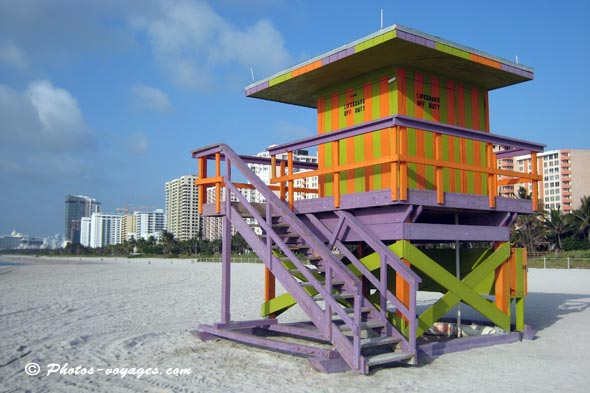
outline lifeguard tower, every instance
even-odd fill
[[[366,374],[373,366],[401,362],[416,364],[418,357],[519,340],[525,330],[524,301],[527,292],[526,250],[510,248],[510,227],[518,215],[536,211],[538,173],[535,165],[523,172],[497,169],[497,159],[530,153],[534,164],[544,145],[490,133],[488,91],[534,79],[530,68],[396,24],[246,87],[246,96],[312,108],[317,111],[317,136],[268,148],[270,158],[240,156],[225,143],[194,150],[192,156],[198,160],[199,213],[223,218],[223,241],[221,321],[199,326],[196,332],[202,339],[224,338],[248,344],[307,356],[316,369],[328,372],[351,370]],[[231,319],[231,227],[238,231],[265,264],[264,289],[260,319],[241,321]],[[453,338],[425,334],[453,327],[453,336],[461,336],[467,322],[455,317],[454,324],[445,324],[447,314],[457,305],[467,304],[494,328],[495,334]],[[498,185],[530,183],[533,200],[498,197]],[[428,307],[416,308],[417,291],[439,291],[443,296]],[[297,304],[309,318],[305,321],[281,323],[282,313]],[[318,150],[318,164],[294,161],[293,154],[299,149]],[[247,164],[268,165],[272,173],[270,185],[258,178]],[[264,198],[264,203],[252,203],[242,194],[253,188]],[[275,286],[277,279],[287,292],[276,297]],[[206,201],[206,193],[211,187],[218,199]],[[302,193],[316,197],[298,200],[294,196]],[[308,185],[317,177],[318,189]]]

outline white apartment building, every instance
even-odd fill
[[[177,240],[185,240],[194,239],[198,237],[200,226],[200,221],[198,211],[198,187],[194,184],[198,177],[194,175],[186,175],[165,183],[166,200],[165,215],[166,224],[168,232],[172,233]]]
[[[542,199],[543,205],[546,210],[560,208],[563,212],[568,213],[579,207],[581,197],[590,195],[590,150],[574,149],[563,149],[543,152],[537,155],[537,163],[538,173],[543,176],[543,180],[539,184],[539,198]],[[499,167],[527,173],[532,173],[531,155],[522,155],[507,159],[499,160]],[[525,187],[529,193],[533,190],[530,184],[517,184],[511,189],[505,188],[500,191],[502,196],[510,196],[507,194],[516,192],[521,187]]]
[[[121,244],[121,237],[122,215],[101,213],[93,213],[91,217],[90,230],[90,248],[98,248],[110,245]]]
[[[85,247],[90,247],[91,231],[91,217],[83,217],[81,218],[80,239],[80,244]]]
[[[257,176],[263,180],[265,184],[270,184],[271,174],[271,165],[253,164],[247,164]],[[306,150],[297,150],[293,152],[293,161],[296,162],[317,163],[318,159],[317,155],[312,155]],[[303,188],[318,189],[318,176],[314,176],[308,178],[298,179],[294,182],[296,188]],[[319,197],[317,193],[296,192],[294,196],[296,200],[310,199]],[[255,191],[255,201],[262,203],[265,201],[261,194]],[[258,157],[271,158],[268,150],[257,154],[256,156]],[[277,160],[287,160],[287,153],[283,153],[276,156]],[[293,172],[297,173],[307,171],[306,169],[299,169],[295,168]],[[276,173],[279,174],[280,169],[277,165]]]

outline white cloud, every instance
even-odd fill
[[[20,71],[26,71],[28,68],[28,63],[25,55],[23,51],[21,50],[11,42],[5,42],[0,45],[0,63],[4,64],[12,68],[14,68]]]
[[[165,93],[158,89],[153,87],[142,85],[137,85],[132,87],[132,91],[136,99],[136,104],[140,109],[151,110],[162,113],[170,113],[173,109],[168,96]]]
[[[80,151],[91,145],[92,139],[75,98],[66,90],[55,87],[47,80],[32,82],[25,91],[20,92],[4,85],[0,84],[0,118],[2,122],[0,129],[0,157],[0,174],[27,175],[41,177],[46,175],[57,176],[67,176],[80,173],[83,167],[82,161],[78,156]]]
[[[254,24],[243,29],[233,24],[216,13],[207,3],[198,1],[162,0],[160,14],[150,18],[134,18],[133,25],[136,29],[147,32],[158,62],[179,86],[194,89],[204,89],[218,82],[213,71],[223,66],[233,67],[237,64],[242,67],[239,72],[244,75],[244,79],[248,79],[250,67],[254,67],[258,75],[267,75],[288,65],[291,61],[291,57],[285,47],[282,34],[267,20],[261,20]]]

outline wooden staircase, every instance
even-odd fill
[[[365,374],[374,366],[396,362],[416,363],[415,318],[415,296],[412,304],[406,305],[387,288],[387,270],[391,269],[407,279],[415,293],[420,279],[409,269],[381,242],[347,212],[339,212],[339,228],[332,234],[314,214],[296,214],[265,185],[227,145],[220,145],[213,149],[213,154],[220,152],[265,198],[266,204],[251,203],[241,193],[237,186],[226,176],[224,182],[226,189],[226,199],[217,215],[224,217],[226,226],[231,225],[242,235],[272,274],[286,290],[292,304],[297,303],[310,319],[311,324],[303,329],[280,325],[277,320],[278,312],[266,319],[243,323],[226,320],[212,326],[202,324],[197,331],[202,338],[222,337],[281,350],[288,348],[310,355],[313,366],[324,371],[339,371],[350,369]],[[345,226],[366,237],[366,243],[382,255],[382,272],[379,278],[367,270],[339,239],[338,233]],[[388,318],[388,307],[393,307],[407,319],[407,329],[396,328]],[[310,345],[293,346],[287,341],[280,343],[275,334],[280,333],[309,339]],[[259,335],[263,331],[275,333],[273,338],[262,342],[260,337],[250,338],[244,332],[249,329]],[[372,283],[373,295],[378,294],[379,301],[370,301],[363,289],[363,281]],[[318,340],[332,348],[326,352],[310,349]],[[334,249],[347,259],[348,264],[335,254]],[[212,154],[210,150],[202,152],[203,156]],[[229,258],[224,258],[224,264],[230,264]]]

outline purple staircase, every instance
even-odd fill
[[[226,145],[220,144],[193,151],[193,157],[201,160],[216,159],[218,171],[220,161],[225,161],[226,170],[222,180],[217,176],[217,187],[225,186],[225,200],[219,205],[205,205],[204,215],[221,216],[224,221],[221,322],[211,325],[201,325],[195,333],[202,339],[225,338],[270,349],[298,353],[308,356],[313,367],[328,372],[351,370],[366,374],[372,366],[396,362],[416,363],[416,293],[420,278],[413,272],[350,211],[342,210],[334,211],[338,221],[335,229],[329,229],[315,213],[296,213],[253,173],[245,161]],[[309,318],[309,322],[281,324],[277,317],[253,321],[232,321],[230,317],[230,225],[236,229]],[[340,239],[345,231],[352,231],[382,257],[378,276],[367,269],[355,254],[350,251]],[[388,270],[404,278],[410,287],[410,301],[406,305],[388,289]],[[232,181],[232,170],[237,170],[267,201],[263,204],[251,203],[240,193],[240,183]],[[392,307],[403,316],[405,323],[392,325],[388,307]],[[364,283],[369,283],[377,290],[370,294],[363,290]],[[255,226],[262,230],[262,236],[256,233]],[[338,252],[344,259],[337,256],[334,251]],[[281,340],[280,335],[289,338]]]

